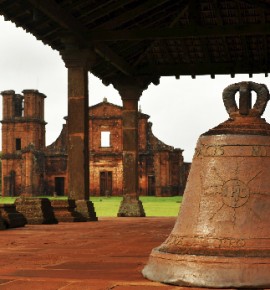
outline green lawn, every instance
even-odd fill
[[[178,196],[174,197],[153,197],[143,196],[139,198],[142,201],[146,216],[177,216],[182,201],[182,197]],[[94,204],[95,210],[98,217],[116,217],[120,204],[122,197],[108,197],[110,198],[102,197],[91,197],[90,199]],[[0,203],[13,203],[16,198],[6,197],[0,197]],[[65,199],[65,197],[62,198]]]
[[[149,197],[143,196],[139,198],[142,201],[146,216],[177,216],[179,210],[181,200],[182,202],[182,197],[176,196],[178,197]],[[116,216],[122,199],[121,197],[112,197],[108,198],[102,197],[90,197],[93,202],[98,217],[107,216],[107,217],[112,216]]]

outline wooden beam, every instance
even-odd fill
[[[251,68],[249,64],[244,61],[243,62],[217,63],[199,63],[187,64],[187,63],[168,65],[155,65],[143,66],[137,69],[140,75],[153,75],[151,76],[158,75],[166,76],[189,75],[193,75],[195,71],[197,75],[209,75],[230,74],[234,73],[241,74],[249,74],[251,70],[254,73],[265,73],[270,72],[270,64],[266,64],[263,62],[257,64]]]
[[[255,35],[270,35],[270,23],[266,23],[264,24],[253,24],[231,25],[218,26],[214,25],[203,26],[193,25],[189,25],[182,27],[169,28],[149,29],[116,30],[92,30],[88,31],[87,35],[89,40],[94,41],[99,41],[134,40],[143,40],[150,39],[154,40],[159,39],[174,39],[195,37],[200,38],[218,37],[235,36],[246,35],[244,36]]]
[[[97,43],[94,48],[95,52],[101,56],[102,58],[106,60],[126,75],[129,76],[131,76],[135,74],[135,70],[122,58],[120,57],[105,45],[101,43]]]
[[[75,20],[73,16],[68,13],[58,5],[57,5],[55,1],[51,0],[42,1],[36,0],[27,0],[34,8],[40,11],[46,15],[52,20],[59,24],[61,27],[69,30],[75,33],[79,31],[84,32],[84,28]]]
[[[91,40],[87,41],[87,37],[85,28],[69,13],[58,5],[57,5],[55,1],[51,0],[42,1],[36,0],[26,0],[36,9],[40,11],[71,33],[84,44],[89,44],[91,47],[93,44]],[[122,58],[105,44],[97,44],[94,50],[101,56],[108,61],[119,70],[125,74],[129,76],[133,75],[134,71],[123,58]]]

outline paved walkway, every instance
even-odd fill
[[[147,260],[152,248],[161,244],[169,234],[175,222],[175,218],[100,218],[98,222],[78,223],[61,223],[57,225],[27,225],[23,228],[11,229],[0,232],[0,290],[6,289],[11,290],[57,290],[139,290],[174,290],[180,288],[149,281],[143,278],[141,271]]]

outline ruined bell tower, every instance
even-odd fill
[[[44,169],[45,130],[44,111],[44,99],[46,96],[36,90],[24,90],[22,95],[16,93],[12,90],[1,92],[3,99],[3,111],[2,130],[2,196],[16,196],[24,194],[29,196],[40,195],[43,191]]]

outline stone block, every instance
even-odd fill
[[[17,211],[16,208],[15,204],[0,204],[0,211],[3,219],[7,227],[8,228],[24,227],[27,222],[27,221],[23,214]]]
[[[98,219],[96,215],[96,214],[93,203],[91,201],[85,200],[76,200],[76,210],[85,217],[87,221],[97,221]]]
[[[145,217],[145,214],[144,209],[142,203],[138,198],[137,196],[123,196],[123,200],[121,202],[119,210],[117,216],[120,217]]]
[[[28,224],[54,224],[58,223],[57,219],[55,217],[51,203],[49,199],[47,198],[22,197],[21,197],[16,199],[15,203],[17,211],[18,211],[23,214],[26,219]]]
[[[5,230],[7,227],[5,222],[3,218],[0,216],[0,230]]]
[[[53,208],[55,216],[59,223],[60,222],[82,222],[87,220],[82,214],[76,211],[76,205],[75,200],[69,199],[65,200],[51,200],[51,204]]]

